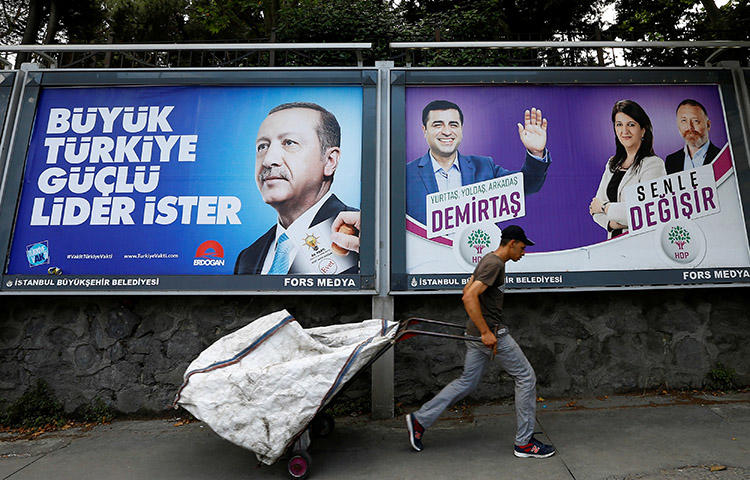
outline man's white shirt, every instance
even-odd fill
[[[457,161],[458,157],[457,155],[447,172],[440,165],[430,153],[430,157],[434,174],[437,184],[439,193],[440,192],[457,188],[462,187],[460,169]]]
[[[263,274],[267,274],[272,265],[279,237],[285,232],[289,238],[288,242],[292,242],[289,254],[288,266],[291,266],[298,251],[303,244],[298,240],[304,238],[306,232],[315,216],[322,206],[331,196],[333,192],[329,191],[315,204],[307,210],[299,217],[285,230],[277,217],[277,222],[275,236],[274,240],[266,255],[261,272]]]
[[[453,189],[458,188],[462,186],[461,174],[458,159],[458,152],[456,152],[456,156],[450,168],[446,172],[440,164],[435,159],[431,152],[428,152],[430,157],[435,179],[438,187],[438,192],[442,192]],[[549,163],[549,151],[545,148],[544,153],[544,157],[539,157],[527,152],[532,158],[545,163]]]
[[[696,167],[702,166],[705,160],[710,141],[706,141],[706,143],[698,149],[694,156],[691,158],[687,144],[684,147],[684,161],[683,170],[689,170]]]

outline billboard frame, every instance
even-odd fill
[[[2,174],[5,169],[8,148],[11,136],[16,111],[15,107],[17,103],[14,98],[18,93],[17,80],[21,77],[21,73],[17,71],[3,72],[0,72],[0,134],[3,138],[0,142],[0,195],[2,192]]]
[[[0,247],[3,252],[3,269],[0,273],[0,293],[5,294],[231,294],[373,294],[375,290],[376,203],[375,179],[366,174],[376,170],[376,117],[378,72],[375,68],[342,67],[328,68],[197,69],[149,69],[115,70],[93,69],[57,70],[35,69],[27,72],[22,87],[12,143],[5,171],[5,189],[0,200]],[[44,88],[72,87],[167,86],[345,86],[361,86],[363,94],[362,125],[361,177],[362,183],[360,209],[363,213],[362,230],[369,233],[361,237],[360,273],[353,275],[204,275],[73,275],[60,277],[6,274],[16,217],[24,175],[26,159],[39,96]],[[312,279],[314,287],[302,288],[299,282],[287,282],[290,286],[284,286],[284,279],[296,278]],[[68,278],[70,285],[62,288],[55,285],[58,278]],[[327,279],[340,279],[340,282],[328,282]],[[116,282],[102,282],[106,278]]]
[[[552,68],[491,68],[483,67],[459,69],[453,68],[393,68],[390,77],[391,100],[390,150],[391,192],[391,276],[391,294],[456,294],[468,278],[468,274],[411,275],[406,272],[406,178],[404,174],[407,161],[405,132],[406,88],[415,86],[560,85],[662,85],[717,84],[722,97],[729,141],[731,146],[745,225],[745,236],[750,239],[750,205],[744,204],[750,201],[750,151],[745,138],[746,125],[732,68],[721,67],[699,68],[645,68],[641,69],[581,68],[556,67]],[[623,282],[621,270],[612,271],[551,272],[520,274],[507,274],[508,278],[527,277],[566,275],[566,285],[559,287],[542,286],[541,282],[528,281],[523,283],[529,288],[516,288],[518,284],[507,287],[515,292],[558,292],[612,289],[654,289],[665,288],[746,286],[750,279],[738,282],[731,279],[717,281],[715,272],[727,268],[685,269],[710,273],[695,277],[711,276],[711,283],[697,277],[685,283],[676,282],[676,274],[684,269],[660,269],[637,271]]]

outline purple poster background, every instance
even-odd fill
[[[518,136],[517,123],[523,123],[523,111],[532,107],[540,108],[548,122],[548,146],[551,162],[546,181],[540,192],[526,197],[526,217],[511,222],[522,226],[537,244],[529,248],[530,252],[556,251],[598,243],[606,239],[606,232],[591,219],[588,210],[589,203],[595,194],[607,161],[615,152],[615,140],[611,119],[611,109],[615,102],[624,98],[638,102],[650,117],[654,132],[654,148],[656,155],[662,158],[683,147],[684,143],[677,129],[675,112],[678,103],[690,97],[706,106],[711,123],[710,140],[721,149],[727,142],[724,114],[717,85],[670,85],[666,86],[478,86],[410,87],[406,89],[406,162],[411,162],[425,154],[427,149],[421,126],[421,110],[430,101],[440,99],[452,101],[460,106],[464,115],[463,139],[458,151],[465,155],[491,155],[496,163],[508,169],[517,170],[523,166],[524,148]]]

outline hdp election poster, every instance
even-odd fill
[[[5,275],[56,275],[60,278],[83,275],[302,275],[325,276],[359,273],[358,241],[360,218],[363,112],[362,86],[194,86],[117,86],[74,88],[42,88],[37,100]]]
[[[405,86],[404,168],[405,182],[405,261],[407,289],[459,289],[481,258],[498,247],[504,225],[520,225],[534,243],[520,262],[507,262],[509,288],[647,285],[736,282],[750,282],[750,256],[735,162],[720,87],[714,84],[683,85],[525,85]]]

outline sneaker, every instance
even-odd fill
[[[410,444],[414,450],[418,452],[423,449],[422,439],[424,431],[425,430],[412,414],[407,414],[405,418],[409,435]]]
[[[532,436],[528,444],[522,446],[514,445],[514,454],[516,457],[527,458],[546,458],[555,454],[556,450],[552,445],[548,445],[541,442]]]

